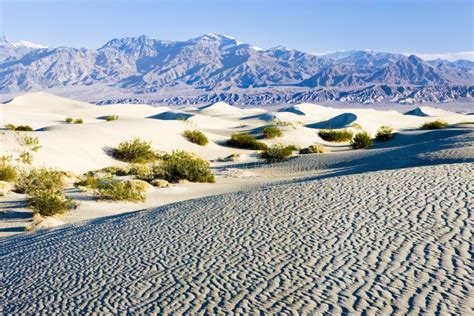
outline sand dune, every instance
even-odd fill
[[[150,191],[144,203],[99,202],[91,195],[69,187],[65,193],[79,201],[79,207],[63,215],[49,218],[41,224],[43,229],[30,233],[20,231],[31,221],[31,211],[26,208],[24,195],[13,193],[0,197],[0,236],[17,235],[0,239],[1,279],[0,310],[6,314],[56,313],[211,314],[445,314],[470,315],[474,313],[474,276],[472,262],[472,233],[474,190],[474,124],[454,125],[439,131],[419,131],[420,124],[438,119],[449,123],[474,122],[474,117],[422,106],[409,114],[368,109],[335,109],[312,104],[300,104],[273,111],[258,109],[239,109],[221,102],[206,107],[173,109],[143,105],[113,105],[100,107],[42,93],[31,93],[0,106],[0,124],[28,124],[38,130],[26,133],[2,130],[0,155],[19,154],[18,138],[27,135],[38,137],[42,148],[34,154],[33,166],[46,166],[78,173],[122,163],[110,158],[107,149],[136,136],[149,141],[161,151],[186,150],[213,161],[211,167],[216,176],[217,184],[178,184]],[[297,155],[282,163],[269,165],[259,162],[254,151],[226,147],[225,142],[233,132],[248,132],[258,135],[267,124],[278,124],[284,136],[263,142],[299,145],[322,144],[330,149],[330,154]],[[398,135],[388,143],[377,143],[369,150],[350,150],[347,143],[331,144],[317,136],[319,129],[336,128],[363,129],[374,135],[381,125],[393,126]],[[211,142],[205,147],[186,141],[182,134],[186,130],[195,128],[204,132]],[[215,162],[216,158],[232,154],[241,153],[240,160],[232,162]],[[69,116],[84,119],[84,124],[65,124],[64,119]],[[118,120],[106,122],[104,115],[120,115]]]
[[[470,253],[473,215],[470,205],[474,197],[474,155],[472,131],[462,129],[428,137],[409,136],[420,149],[409,158],[415,159],[423,153],[429,156],[435,154],[442,148],[464,150],[457,155],[444,151],[442,158],[459,158],[456,164],[438,157],[404,165],[396,165],[387,171],[386,154],[396,162],[404,158],[407,139],[402,139],[395,146],[351,153],[357,155],[368,155],[377,168],[367,168],[367,163],[350,165],[355,158],[339,154],[301,157],[267,170],[273,174],[305,164],[323,157],[329,160],[328,170],[338,170],[344,165],[345,173],[324,173],[318,176],[311,172],[300,178],[228,194],[177,203],[154,209],[107,218],[4,240],[1,249],[4,285],[8,287],[0,306],[5,313],[78,313],[213,313],[291,313],[308,314],[331,313],[406,314],[472,314],[473,276]]]

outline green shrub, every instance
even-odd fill
[[[115,115],[107,115],[105,118],[106,121],[111,121],[118,120],[119,118],[119,116]]]
[[[266,149],[260,153],[259,157],[266,160],[269,163],[277,162],[288,159],[291,155],[293,151],[291,147],[283,145],[284,144],[274,144]]]
[[[423,130],[427,130],[440,129],[448,127],[448,123],[445,122],[440,120],[436,120],[434,121],[433,121],[422,124],[420,128]]]
[[[15,191],[19,193],[24,193],[29,194],[35,191],[49,189],[49,190],[58,191],[63,189],[64,185],[63,174],[59,171],[51,169],[43,168],[39,168],[37,169],[32,169],[21,174],[17,181],[15,185]]]
[[[392,139],[394,135],[393,134],[393,130],[391,127],[387,126],[381,126],[378,130],[375,138],[379,141],[388,141]]]
[[[5,129],[14,131],[16,130],[16,126],[12,124],[6,124],[5,127]]]
[[[95,192],[97,198],[101,200],[122,201],[140,202],[145,201],[146,197],[143,187],[138,186],[129,181],[112,180],[110,181],[106,181],[100,184],[98,188]]]
[[[177,182],[180,180],[187,180],[193,182],[207,182],[212,183],[216,181],[210,170],[209,162],[204,160],[193,154],[182,151],[175,151],[167,157],[158,165],[153,169],[154,178],[161,178],[171,182]]]
[[[127,162],[140,163],[152,162],[157,160],[159,156],[151,147],[151,142],[142,141],[138,138],[129,141],[121,142],[118,147],[113,149],[112,156],[117,159],[123,161]]]
[[[265,143],[257,141],[255,137],[251,135],[246,133],[241,133],[243,134],[232,134],[230,139],[227,141],[227,145],[234,147],[247,149],[262,150],[267,148],[267,145]]]
[[[69,124],[73,123],[74,119],[72,117],[68,117],[64,120]]]
[[[75,119],[73,123],[76,124],[83,124],[83,119],[79,118],[77,119]]]
[[[133,175],[140,179],[147,180],[151,180],[154,178],[153,173],[153,166],[146,164],[131,164],[128,169],[128,175]]]
[[[349,141],[353,138],[353,134],[350,130],[344,129],[342,130],[323,130],[319,131],[318,135],[324,140],[331,142],[344,142]]]
[[[326,153],[327,151],[328,150],[324,147],[320,145],[316,144],[312,145],[309,145],[311,146],[304,148],[299,151],[300,154],[307,154],[322,153]]]
[[[56,191],[49,189],[43,189],[34,191],[29,199],[29,206],[34,209],[34,213],[37,213],[43,216],[50,216],[63,213],[69,209],[73,208],[76,204],[71,199],[64,196],[60,191]]]
[[[90,189],[96,189],[98,188],[100,183],[100,179],[90,174],[87,174],[82,177],[81,177],[79,181],[78,181],[73,184],[77,187],[82,187]]]
[[[288,145],[286,146],[294,152],[296,151],[298,152],[302,149],[301,146],[297,145]]]
[[[367,132],[358,132],[354,137],[351,142],[351,145],[353,149],[357,149],[368,148],[373,144],[372,140],[370,136]]]
[[[93,173],[101,172],[103,173],[107,173],[112,175],[123,176],[128,175],[130,171],[130,167],[129,166],[125,167],[113,166],[109,166],[103,168],[98,171],[94,171]]]
[[[193,143],[197,144],[201,146],[204,146],[208,144],[208,139],[206,135],[200,131],[196,130],[186,130],[183,135],[189,141]]]
[[[17,179],[18,175],[17,169],[12,165],[10,163],[11,157],[3,156],[1,157],[0,158],[0,181],[13,182]]]
[[[263,128],[262,131],[263,137],[266,139],[272,139],[277,137],[281,137],[283,134],[281,130],[278,127],[271,125]]]
[[[16,160],[24,164],[32,164],[33,160],[33,155],[28,151],[24,151],[20,153],[18,159]]]

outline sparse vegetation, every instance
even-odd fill
[[[98,199],[104,200],[119,201],[123,200],[126,201],[137,202],[141,202],[145,200],[146,196],[144,188],[137,185],[130,181],[111,180],[109,181],[105,181],[100,183],[95,193]]]
[[[247,149],[262,150],[267,148],[267,145],[265,143],[257,141],[257,139],[253,136],[247,133],[244,133],[240,134],[235,134],[231,135],[231,138],[227,141],[227,145],[234,147]]]
[[[353,134],[350,130],[344,129],[342,130],[323,130],[319,131],[318,135],[324,140],[331,142],[346,142],[351,140],[353,136]]]
[[[6,124],[5,127],[7,130],[18,131],[32,131],[34,130],[31,126],[27,125],[22,125],[16,126],[12,124]]]
[[[301,154],[305,154],[326,153],[328,150],[324,147],[320,145],[316,144],[314,144],[300,150],[299,153]]]
[[[10,164],[11,158],[12,157],[7,156],[4,156],[0,157],[0,181],[13,182],[17,179],[18,175],[17,169],[12,165]]]
[[[351,142],[351,145],[353,149],[360,149],[369,148],[373,144],[372,140],[370,136],[367,132],[358,132],[354,137]]]
[[[18,158],[17,161],[24,164],[32,164],[33,160],[33,155],[28,151],[24,151],[20,153]]]
[[[34,191],[29,199],[29,205],[34,211],[34,213],[37,213],[43,216],[50,216],[63,213],[69,209],[73,208],[76,204],[71,199],[64,196],[60,191],[56,191],[49,189],[42,189]]]
[[[378,130],[375,138],[379,141],[388,141],[392,139],[394,135],[393,134],[393,130],[391,127],[387,126],[381,126]]]
[[[183,135],[189,141],[198,145],[203,146],[207,145],[209,141],[208,140],[207,136],[205,134],[198,130],[186,130]]]
[[[83,124],[84,122],[82,118],[78,118],[76,119],[75,119],[73,123],[76,124]]]
[[[36,152],[42,147],[39,145],[39,141],[38,137],[33,137],[25,135],[22,139],[21,141],[22,145],[30,147],[32,151]]]
[[[118,120],[119,118],[119,116],[115,115],[107,115],[106,117],[105,115],[105,120],[107,121],[111,121]]]
[[[143,163],[152,162],[157,160],[159,156],[152,148],[150,142],[143,141],[138,138],[129,141],[121,142],[118,147],[113,149],[112,154],[113,157],[119,160],[127,162],[139,163]]]
[[[209,166],[209,162],[204,160],[193,154],[182,151],[174,151],[172,154],[167,156],[159,165],[154,167],[154,178],[161,178],[171,182],[177,182],[181,180],[187,180],[193,182],[207,182],[212,183],[216,181],[210,170]]]
[[[80,178],[80,180],[74,183],[75,186],[81,188],[91,189],[93,190],[98,188],[100,183],[100,179],[97,177],[91,174],[87,174]]]
[[[281,130],[276,126],[272,125],[271,125],[264,127],[262,130],[263,137],[266,139],[272,139],[277,137],[281,137],[283,134]]]
[[[421,125],[420,129],[425,130],[441,129],[444,128],[448,127],[448,123],[440,120],[436,120],[434,121],[428,122]]]
[[[282,144],[274,144],[266,149],[260,153],[259,157],[266,160],[268,163],[272,163],[277,162],[288,159],[291,155],[293,151],[291,147],[290,146],[286,146]]]
[[[30,194],[38,190],[45,190],[47,189],[55,191],[60,191],[64,186],[63,174],[59,171],[51,169],[43,168],[38,168],[23,172],[19,177],[15,185],[15,191],[19,193],[23,193]]]
[[[68,117],[64,120],[69,124],[73,123],[74,119],[72,117]]]

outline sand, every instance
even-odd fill
[[[425,109],[406,115],[390,111],[321,108],[301,105],[278,112],[238,109],[229,112],[225,104],[197,109],[158,109],[143,107],[144,112],[127,110],[133,106],[124,105],[118,121],[108,122],[98,119],[97,109],[45,94],[33,95],[38,101],[43,98],[72,106],[64,115],[76,109],[87,122],[82,125],[66,125],[58,118],[54,124],[52,102],[36,103],[42,115],[20,116],[32,110],[30,102],[11,103],[2,109],[1,122],[36,124],[46,130],[30,133],[38,136],[43,147],[35,156],[34,164],[46,164],[65,170],[79,172],[117,163],[100,150],[104,144],[115,144],[134,135],[149,139],[160,150],[180,148],[193,151],[210,160],[237,151],[221,144],[234,131],[256,131],[280,113],[299,116],[294,125],[284,127],[285,135],[275,142],[307,144],[318,143],[328,146],[333,152],[320,155],[298,155],[283,163],[268,165],[258,163],[250,151],[241,150],[242,161],[226,163],[212,162],[212,168],[218,179],[216,184],[179,184],[150,191],[146,202],[137,204],[101,202],[72,188],[65,193],[82,202],[78,209],[44,223],[45,229],[23,234],[22,229],[31,219],[31,212],[25,208],[23,195],[13,193],[1,198],[0,233],[13,236],[0,239],[2,312],[8,314],[31,313],[64,313],[255,314],[259,313],[316,314],[474,314],[474,276],[472,262],[472,233],[474,190],[474,124],[458,125],[439,131],[421,131],[416,128],[427,120],[442,119],[452,124],[474,118],[456,113]],[[317,137],[318,128],[328,128],[328,122],[348,127],[355,122],[370,132],[382,125],[391,125],[399,132],[391,142],[375,144],[370,150],[349,150],[347,144],[330,145]],[[211,140],[211,145],[200,147],[189,143],[180,135],[193,118]],[[148,118],[164,112],[184,112],[191,116],[186,120]],[[14,151],[14,132],[4,131],[1,152]],[[109,115],[119,111],[111,108]]]

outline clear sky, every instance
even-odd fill
[[[0,33],[13,41],[26,40],[54,47],[61,45],[77,47],[97,48],[112,38],[145,34],[155,38],[167,40],[184,40],[210,32],[215,32],[230,35],[241,41],[265,48],[281,45],[309,52],[324,52],[345,49],[371,49],[380,51],[430,53],[469,51],[474,51],[473,28],[474,0],[315,0],[168,0],[164,1],[138,0],[82,0],[28,0],[0,0]]]

